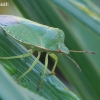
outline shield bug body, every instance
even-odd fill
[[[0,15],[0,27],[4,30],[5,34],[11,37],[21,44],[25,46],[26,47],[30,48],[29,52],[30,53],[17,56],[7,57],[0,57],[0,59],[7,59],[22,58],[26,57],[31,56],[34,51],[38,51],[38,55],[37,57],[28,70],[19,77],[17,81],[21,79],[23,77],[35,66],[39,59],[41,54],[41,52],[48,52],[46,53],[45,62],[45,66],[42,79],[39,85],[39,89],[43,83],[43,82],[46,72],[48,64],[48,55],[52,57],[55,61],[53,68],[51,72],[51,74],[55,74],[54,73],[57,63],[58,59],[56,55],[56,53],[60,53],[65,55],[77,65],[77,67],[79,67],[77,63],[66,54],[69,54],[71,52],[83,52],[87,53],[89,52],[93,54],[96,52],[86,51],[78,51],[70,50],[65,46],[64,41],[64,36],[65,38],[63,31],[57,28],[55,28],[40,24],[26,19],[10,15]]]

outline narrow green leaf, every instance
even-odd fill
[[[7,72],[6,74],[6,72],[1,64],[0,65],[0,96],[2,100],[48,100],[43,98],[44,97],[41,97],[33,92],[31,92],[28,90],[17,85],[18,84],[14,82],[11,78]]]
[[[56,0],[52,0],[55,4],[59,6],[63,9],[68,13],[72,15],[70,16],[73,16],[78,20],[88,27],[99,35],[100,35],[100,31],[99,27],[100,21],[100,16],[97,14],[96,14],[83,5],[84,9],[82,8],[81,4],[79,4],[79,3],[75,1],[69,0],[65,1],[67,0],[63,0],[63,2],[61,1]],[[85,9],[89,11],[85,13],[84,10]],[[94,17],[95,20],[93,20]]]

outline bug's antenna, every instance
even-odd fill
[[[90,51],[81,51],[69,50],[70,52],[74,52],[85,53],[96,54],[96,52]]]
[[[68,57],[66,58],[69,58],[79,69],[81,72],[81,69],[77,63],[71,58],[67,55],[64,55]]]

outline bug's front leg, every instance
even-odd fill
[[[58,59],[58,58],[55,54],[51,53],[52,54],[49,54],[55,61],[54,65],[52,69],[51,74],[54,75],[55,73],[55,69],[57,65]]]

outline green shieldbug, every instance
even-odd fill
[[[63,31],[57,28],[55,28],[44,25],[31,21],[27,19],[22,18],[10,15],[0,15],[0,27],[2,28],[6,35],[10,36],[18,42],[26,47],[30,48],[29,52],[30,53],[17,56],[7,57],[0,57],[0,59],[7,59],[22,58],[26,57],[31,56],[34,51],[38,51],[38,55],[37,57],[28,70],[19,77],[17,81],[24,77],[36,64],[39,60],[42,51],[43,52],[47,52],[46,54],[45,61],[45,65],[42,79],[38,87],[39,89],[43,83],[43,82],[46,72],[48,64],[48,55],[52,57],[55,61],[53,68],[51,72],[51,74],[55,74],[54,73],[57,63],[58,59],[56,55],[56,53],[64,54],[65,55],[76,64],[78,68],[79,68],[78,64],[66,54],[69,54],[71,52],[79,52],[90,53],[95,54],[95,52],[89,51],[78,51],[70,50],[65,46],[64,41],[64,36],[65,38]]]

